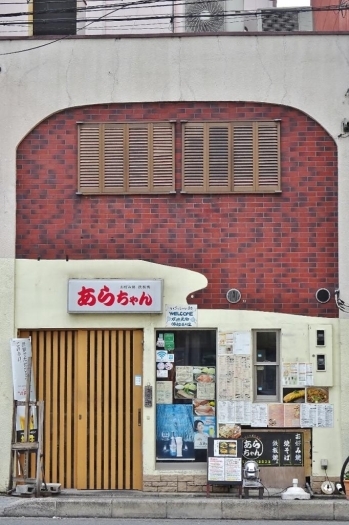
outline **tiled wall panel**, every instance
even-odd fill
[[[337,155],[335,143],[319,124],[295,109],[257,103],[197,103],[113,104],[70,109],[50,117],[38,125],[19,145],[17,159],[17,258],[68,259],[139,259],[191,269],[203,273],[208,279],[208,287],[187,300],[205,308],[221,308],[259,310],[319,316],[337,317],[338,313],[333,298],[326,304],[318,304],[314,295],[318,288],[325,287],[333,291],[338,285],[337,217]],[[282,194],[189,195],[180,193],[181,179],[181,120],[201,120],[258,119],[281,119]],[[176,195],[102,196],[77,196],[77,121],[134,121],[143,120],[176,120]],[[233,286],[242,292],[242,300],[236,305],[228,304],[225,294]]]

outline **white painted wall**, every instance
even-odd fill
[[[349,86],[348,76],[349,52],[346,35],[323,35],[251,36],[245,33],[240,36],[149,37],[65,39],[50,44],[46,39],[0,40],[0,113],[1,117],[0,132],[0,351],[2,365],[0,369],[0,436],[3,452],[0,462],[0,491],[5,488],[8,478],[8,463],[5,451],[10,448],[10,424],[12,404],[11,373],[8,342],[15,334],[15,323],[13,292],[16,284],[15,257],[15,223],[16,147],[26,134],[40,121],[49,115],[66,107],[103,103],[122,102],[179,101],[254,101],[288,105],[303,111],[319,122],[337,142],[339,170],[339,285],[343,299],[349,302],[349,242],[347,231],[349,220],[349,178],[346,173],[349,162],[349,138],[339,138],[342,118],[349,118],[349,98],[345,96]],[[341,330],[338,335],[343,352],[340,356],[342,391],[347,392],[349,388],[349,336],[348,321],[343,319],[340,324]],[[346,456],[349,449],[349,402],[344,394],[341,399],[341,455]],[[251,313],[243,312],[244,318]]]
[[[179,268],[174,268],[142,261],[109,260],[91,261],[56,261],[16,260],[16,292],[15,323],[17,329],[25,327],[34,329],[57,328],[107,328],[120,329],[144,327],[143,384],[151,384],[155,390],[156,381],[154,353],[155,345],[155,330],[165,327],[165,314],[137,314],[108,315],[96,314],[67,314],[67,284],[69,278],[135,278],[142,279],[160,278],[164,279],[164,293],[163,304],[180,305],[186,304],[186,297],[198,290],[206,287],[207,279],[199,273]],[[198,310],[198,328],[212,328],[221,331],[249,331],[253,329],[281,329],[281,359],[286,362],[291,361],[310,362],[309,326],[323,326],[323,319],[310,317],[258,312],[219,310]],[[313,429],[313,440],[315,444],[313,456],[313,475],[322,475],[320,463],[321,458],[327,458],[329,463],[328,476],[336,476],[341,463],[340,418],[340,360],[338,354],[334,356],[334,386],[330,388],[330,402],[335,405],[334,429]],[[152,408],[144,408],[143,429],[144,473],[149,475],[157,473],[155,469],[155,402]],[[334,319],[326,323],[332,325],[334,334],[333,343],[338,350],[339,319]],[[177,465],[172,465],[172,469],[167,466],[166,473],[176,472]],[[186,472],[191,472],[192,466],[185,465]],[[331,435],[331,448],[326,439]]]

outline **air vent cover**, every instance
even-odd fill
[[[318,289],[315,295],[318,302],[323,303],[327,303],[330,299],[331,295],[328,289],[324,288],[319,288],[321,289]]]
[[[271,32],[286,32],[299,31],[298,12],[296,11],[278,10],[273,11],[266,11],[262,12],[262,31]]]
[[[239,302],[241,298],[241,292],[237,289],[233,289],[235,288],[231,289],[227,292],[226,297],[228,301],[229,302],[234,304],[235,303]]]

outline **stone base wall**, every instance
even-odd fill
[[[207,477],[204,475],[178,475],[161,474],[157,475],[150,475],[144,476],[143,483],[143,492],[158,492],[199,493],[206,492],[207,489],[206,484]],[[322,494],[321,489],[321,485],[327,479],[323,476],[319,477],[311,477],[311,487],[315,495],[316,494]],[[227,493],[233,490],[230,486],[215,484],[209,487],[210,492],[217,493]],[[335,484],[339,481],[339,477],[330,477],[327,478]]]
[[[316,477],[312,477],[311,480],[311,487],[315,495],[316,494],[322,494],[321,487],[322,483],[327,480],[325,476],[318,476]],[[337,477],[328,477],[328,480],[334,483],[334,485],[340,481],[339,476]]]
[[[206,492],[207,488],[206,484],[207,480],[206,475],[177,475],[162,474],[158,475],[145,475],[143,481],[143,492],[167,492],[190,493],[199,493]],[[210,487],[210,492],[216,492],[221,493],[228,492],[231,490],[229,486],[223,485],[214,485]]]

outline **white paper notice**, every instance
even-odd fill
[[[224,481],[226,481],[237,482],[242,480],[242,459],[240,458],[226,458],[225,461],[225,474]]]
[[[251,426],[254,427],[267,427],[268,419],[268,405],[265,403],[252,403],[251,412]]]
[[[334,417],[333,405],[329,404],[321,403],[316,403],[312,404],[308,403],[303,403],[299,405],[301,410],[300,415],[300,422],[302,428],[310,427],[329,428],[333,428],[333,415]]]
[[[205,400],[215,399],[215,383],[208,383],[210,384],[204,383],[199,383],[198,381],[197,386],[197,391],[196,395],[197,399],[203,400],[207,399]]]
[[[282,363],[282,385],[286,387],[289,386],[289,387],[313,385],[313,368],[312,363],[298,362],[292,363]]]
[[[299,378],[298,377],[298,363],[283,363],[282,366],[282,385],[285,386],[297,386]]]
[[[233,354],[247,355],[251,353],[251,332],[247,331],[249,332],[234,332],[233,335]]]
[[[184,383],[188,382],[193,381],[193,367],[191,366],[177,366],[176,369],[176,382],[180,384],[180,383]]]
[[[235,417],[235,405],[232,401],[228,401],[222,400],[224,401],[218,401],[218,407],[219,423],[234,423],[236,422]]]
[[[213,482],[216,481],[220,481],[224,480],[224,458],[214,457],[209,457],[208,460],[208,479]]]
[[[236,401],[234,402],[235,408],[235,422],[244,425],[250,425],[251,423],[251,415],[252,403],[248,401]]]
[[[319,403],[321,404],[317,404],[317,426],[323,428],[329,428],[333,427],[333,405],[327,404],[323,404]]]
[[[157,381],[156,384],[156,403],[159,404],[172,404],[173,399],[172,388],[173,390],[173,385],[172,381]]]

